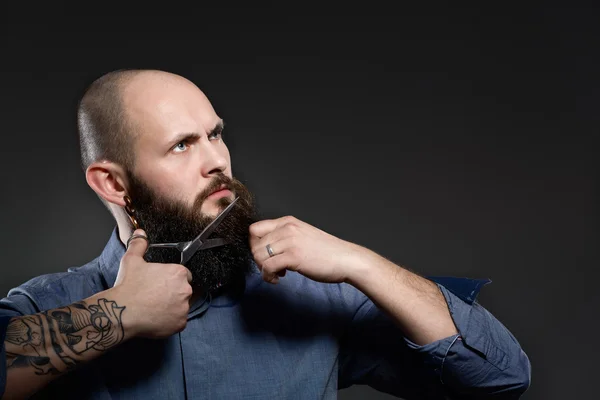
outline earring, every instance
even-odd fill
[[[124,200],[126,204],[124,208],[128,215],[134,227],[134,229],[139,229],[139,225],[137,220],[135,217],[135,211],[132,206],[132,202],[130,197],[128,195],[124,195]]]

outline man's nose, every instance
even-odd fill
[[[201,156],[203,158],[202,167],[202,175],[206,177],[219,173],[223,173],[227,168],[227,160],[225,154],[221,151],[215,146],[209,142],[204,147]]]

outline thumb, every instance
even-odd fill
[[[138,256],[143,257],[148,247],[148,241],[147,237],[145,233],[142,229],[136,229],[128,240],[126,254],[134,254]]]

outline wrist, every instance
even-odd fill
[[[344,282],[356,287],[360,288],[371,273],[374,267],[380,262],[381,257],[367,248],[350,243],[351,251],[348,252],[349,256],[347,260],[345,260],[345,266],[346,270]]]
[[[118,309],[122,309],[118,318],[113,321],[121,325],[119,328],[123,330],[124,335],[123,340],[127,340],[136,336],[139,334],[139,323],[136,318],[135,306],[131,303],[131,296],[127,295],[119,286],[116,286],[99,293],[87,300],[90,305],[97,305],[100,300],[105,300],[111,303],[112,307],[116,307]]]

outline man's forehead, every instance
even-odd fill
[[[166,134],[184,131],[210,132],[220,120],[207,97],[197,86],[185,78],[170,73],[145,73],[138,76],[127,84],[123,91],[123,104],[128,117],[135,126],[139,137],[142,132]]]

